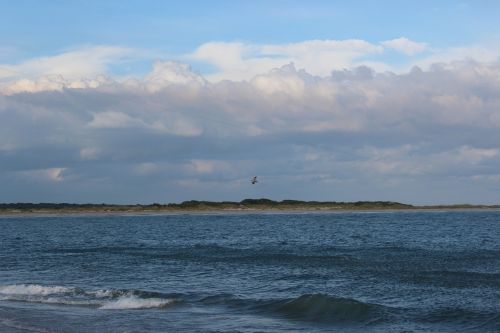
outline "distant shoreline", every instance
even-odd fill
[[[46,215],[50,216],[59,215],[133,215],[138,214],[142,215],[167,214],[183,214],[238,213],[281,212],[286,213],[317,212],[399,211],[412,210],[410,211],[461,210],[500,209],[500,205],[473,205],[467,204],[445,205],[425,205],[419,206],[387,201],[328,202],[291,200],[275,201],[268,199],[246,199],[239,202],[186,201],[179,204],[172,203],[168,204],[131,205],[97,204],[40,203],[16,203],[0,204],[0,216],[39,215]]]

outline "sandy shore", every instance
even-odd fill
[[[267,208],[224,209],[186,209],[144,210],[59,210],[56,209],[52,210],[33,210],[29,211],[23,210],[6,210],[0,211],[0,217],[8,217],[59,216],[130,216],[181,215],[202,215],[233,214],[297,214],[320,213],[366,213],[389,212],[416,212],[463,211],[500,210],[500,206],[472,206],[468,207],[454,206],[417,206],[410,208],[379,208],[359,209],[337,208],[333,209],[323,208],[304,208],[289,209]]]

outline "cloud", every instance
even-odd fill
[[[268,44],[262,45],[237,42],[230,43],[226,42],[212,42],[206,43],[197,48],[194,52],[186,57],[188,59],[208,63],[216,68],[217,72],[206,77],[211,81],[218,81],[223,79],[242,80],[248,80],[255,76],[293,62],[298,68],[303,68],[313,75],[326,75],[333,70],[338,69],[348,68],[361,63],[364,58],[382,52],[384,47],[361,40],[351,40],[311,40],[302,42],[285,44]]]
[[[37,77],[55,75],[59,75],[69,79],[86,77],[98,75],[106,71],[106,67],[110,64],[125,58],[134,53],[131,49],[122,47],[112,46],[89,46],[65,52],[57,55],[41,57],[27,60],[18,64],[0,66],[0,78],[13,78],[20,77],[24,78],[31,77]]]
[[[187,65],[182,63],[171,61],[161,62],[157,61],[154,65],[151,73],[144,78],[144,85],[149,92],[156,92],[171,85],[178,85],[196,87],[206,86],[207,82],[200,74],[196,73]]]
[[[497,191],[500,158],[500,62],[467,60],[433,64],[400,73],[383,71],[365,65],[350,67],[367,54],[380,52],[381,45],[360,42],[336,43],[320,41],[308,44],[271,45],[254,48],[244,44],[228,46],[228,63],[218,62],[224,73],[244,71],[246,75],[255,70],[257,74],[246,80],[210,81],[187,64],[169,61],[157,62],[149,73],[141,77],[118,78],[109,76],[85,79],[48,76],[26,79],[34,86],[20,85],[18,78],[0,94],[0,181],[7,190],[0,193],[0,201],[38,201],[53,198],[69,198],[76,201],[139,202],[178,201],[187,199],[236,200],[246,197],[264,197],[321,200],[394,200],[412,202],[493,202]],[[308,70],[308,48],[324,54],[352,52],[354,58],[346,56],[346,66],[323,73],[332,66],[325,61],[319,75]],[[248,178],[255,175],[262,179],[258,187],[248,187]],[[207,48],[200,53],[217,61],[216,49]],[[244,65],[257,64],[246,73]],[[293,59],[303,64],[284,62]],[[48,197],[42,193],[56,193]]]
[[[207,174],[222,173],[226,173],[234,171],[229,163],[225,161],[212,160],[202,159],[192,159],[187,166],[187,171],[197,174]]]
[[[60,182],[64,180],[63,174],[66,168],[50,168],[46,169],[29,170],[23,171],[17,173],[19,177],[24,178],[29,180],[40,181]]]
[[[102,75],[99,75],[93,78],[84,78],[69,80],[60,75],[45,75],[47,76],[42,76],[35,79],[18,79],[4,85],[3,90],[3,94],[12,94],[24,92],[58,91],[68,88],[69,89],[77,89],[96,88],[102,85],[108,84],[112,82],[112,80]]]
[[[143,162],[136,166],[136,171],[137,173],[142,175],[153,174],[161,171],[162,169],[161,165],[160,165],[157,163],[147,162]]]
[[[418,42],[412,41],[404,37],[398,38],[381,42],[383,46],[411,56],[424,51],[427,47],[427,44]]]
[[[464,145],[443,151],[435,152],[428,152],[423,145],[413,145],[407,144],[405,145],[387,148],[382,148],[370,146],[365,147],[358,152],[364,157],[358,167],[365,172],[371,172],[381,174],[416,176],[429,175],[447,177],[453,170],[452,174],[458,171],[473,173],[480,170],[488,160],[492,160],[496,163],[495,158],[499,156],[500,148],[478,148]]]
[[[93,115],[93,119],[88,125],[89,127],[101,129],[112,128],[118,128],[139,127],[148,126],[142,120],[134,118],[124,113],[113,111],[104,111]]]
[[[109,84],[112,80],[105,75],[110,65],[115,65],[127,60],[137,55],[138,52],[128,48],[113,46],[88,46],[64,52],[56,55],[40,57],[26,60],[17,64],[0,64],[0,90],[5,94],[12,94],[22,92],[35,92],[51,90],[61,90],[65,88],[95,88],[104,84]]]
[[[112,76],[110,68],[126,67],[131,62],[150,62],[153,56],[160,56],[153,51],[139,50],[116,46],[86,46],[69,50],[59,54],[29,59],[16,64],[0,64],[0,91],[5,94],[51,90],[96,88],[102,86],[112,86],[117,82],[128,85],[132,89],[143,89],[152,93],[171,85],[188,86],[193,90],[206,86],[208,82],[219,82],[223,80],[238,81],[249,81],[274,69],[291,64],[313,76],[328,77],[332,71],[350,70],[362,66],[368,67],[378,72],[390,71],[400,73],[410,70],[414,65],[426,69],[437,63],[449,64],[454,61],[473,60],[481,62],[493,62],[497,60],[500,50],[494,46],[474,45],[446,48],[429,47],[427,43],[412,41],[405,36],[380,42],[371,42],[359,39],[332,40],[334,39],[312,40],[280,44],[258,44],[246,42],[211,42],[203,43],[193,51],[186,54],[180,54],[175,57],[183,61],[159,60],[154,62],[152,71],[144,76],[131,75],[123,77]],[[406,56],[397,65],[392,63],[385,51],[389,49],[395,50]],[[204,76],[194,70],[187,63],[197,68],[205,68]]]
[[[80,156],[82,160],[93,160],[97,159],[102,152],[100,148],[96,147],[84,147],[80,149]]]
[[[285,93],[294,96],[301,96],[305,91],[307,82],[312,76],[308,74],[303,70],[297,71],[293,63],[271,70],[269,73],[255,76],[251,81],[251,84],[261,92],[265,94]]]
[[[78,89],[97,88],[103,86],[111,87],[119,82],[108,76],[100,74],[105,72],[105,68],[96,67],[91,71],[79,73],[73,73],[69,75],[63,71],[59,72],[56,66],[53,70],[54,74],[43,73],[43,75],[38,76],[34,73],[32,78],[19,78],[19,76],[15,76],[10,80],[6,80],[2,85],[0,82],[0,91],[7,95],[24,92],[61,91],[64,89]],[[175,85],[184,87],[189,86],[194,89],[204,86],[207,82],[204,77],[192,70],[189,65],[173,61],[156,61],[153,66],[153,70],[147,75],[141,79],[130,77],[120,81],[120,85],[127,86],[131,89],[141,89],[153,93],[169,86]]]
[[[426,69],[437,64],[441,66],[447,66],[452,64],[455,62],[463,62],[465,61],[483,63],[485,64],[490,63],[496,63],[500,58],[500,48],[496,46],[496,43],[493,44],[487,47],[483,45],[474,45],[454,47],[443,49],[436,48],[431,52],[409,64],[407,67],[416,66]]]
[[[44,172],[49,179],[53,181],[62,181],[63,179],[63,172],[67,169],[65,168],[49,168],[51,169],[44,170]]]

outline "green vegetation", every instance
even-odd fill
[[[56,214],[79,213],[127,213],[170,212],[208,212],[231,211],[262,211],[266,210],[275,211],[337,211],[380,210],[417,209],[463,209],[486,208],[500,208],[500,205],[464,205],[415,206],[396,202],[384,201],[331,202],[310,201],[288,200],[278,201],[262,198],[260,199],[246,199],[239,202],[225,201],[219,202],[190,200],[179,203],[160,204],[156,203],[145,205],[83,204],[57,203],[8,203],[0,204],[0,214],[6,215],[11,214]]]

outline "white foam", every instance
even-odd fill
[[[58,297],[46,297],[38,295],[8,295],[4,296],[0,296],[0,300],[5,301],[27,302],[32,303],[50,304],[59,305],[64,305],[87,306],[99,306],[103,304],[103,302],[97,300],[73,299]]]
[[[39,303],[66,305],[85,306],[98,306],[102,304],[102,301],[94,300],[77,300],[58,298],[54,297],[50,297],[48,298],[39,300]]]
[[[105,303],[100,309],[139,309],[158,308],[162,308],[174,303],[176,301],[173,299],[151,298],[146,299],[142,299],[135,296],[122,296],[116,300]]]
[[[37,303],[98,307],[101,309],[140,309],[163,308],[177,301],[175,299],[159,298],[140,298],[131,291],[125,291],[110,289],[104,289],[89,291],[85,291],[75,288],[59,286],[46,286],[35,284],[16,284],[12,285],[0,285],[0,300]]]
[[[111,297],[115,295],[116,295],[117,291],[116,290],[100,289],[101,290],[89,291],[85,292],[86,294],[94,296],[100,298]]]
[[[44,286],[36,284],[17,284],[13,285],[6,285],[0,286],[0,294],[7,295],[39,295],[44,296],[53,294],[57,294],[66,293],[74,291],[74,288],[65,287],[61,286]]]

